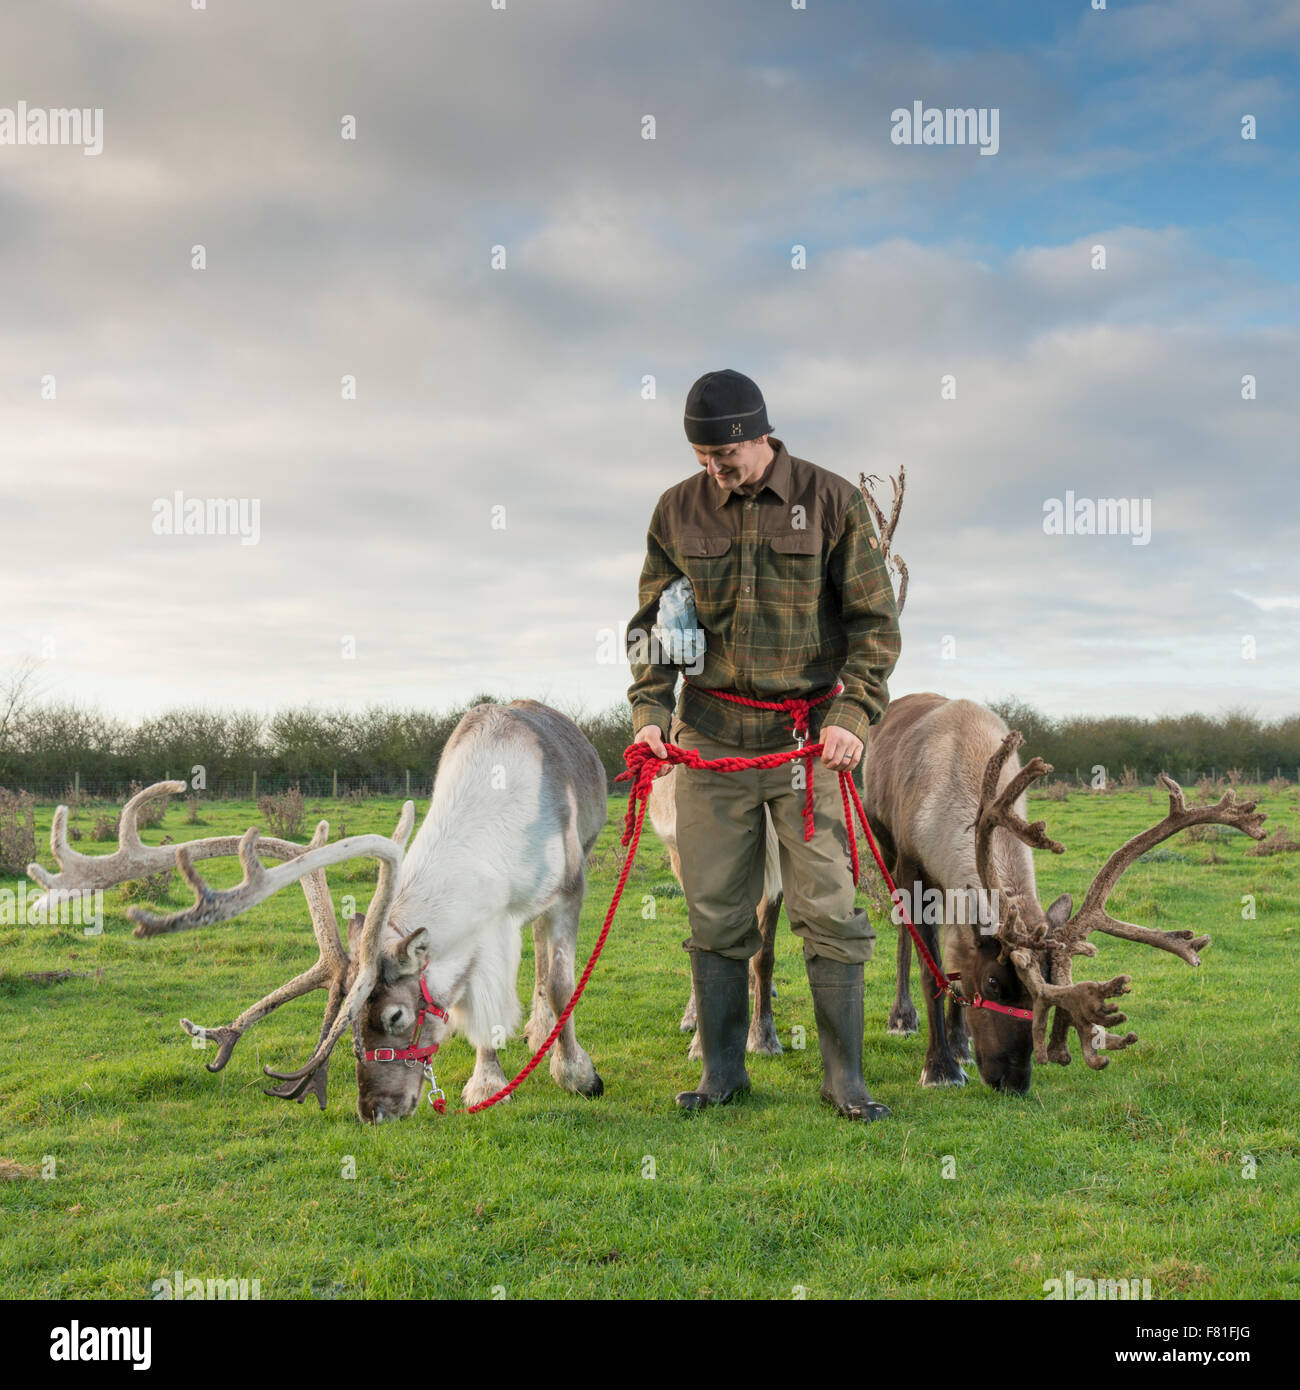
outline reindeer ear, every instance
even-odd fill
[[[1067,893],[1057,898],[1047,909],[1046,916],[1050,930],[1058,929],[1065,926],[1069,920],[1072,912],[1073,904],[1071,895]]]
[[[402,977],[421,974],[428,962],[430,946],[429,934],[426,928],[419,928],[398,942],[387,957],[388,967],[394,977]]]

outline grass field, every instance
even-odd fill
[[[218,1025],[316,957],[300,890],[293,888],[232,925],[137,942],[113,889],[103,935],[87,939],[77,928],[0,926],[0,1296],[148,1298],[156,1278],[258,1279],[262,1298],[1040,1297],[1049,1278],[1149,1279],[1154,1298],[1295,1297],[1300,1291],[1300,1182],[1294,989],[1300,984],[1300,853],[1250,857],[1245,836],[1198,844],[1180,836],[1128,873],[1111,905],[1117,915],[1158,927],[1190,926],[1214,937],[1198,971],[1167,954],[1100,937],[1096,976],[1135,975],[1126,1011],[1141,1041],[1098,1074],[1082,1065],[1037,1069],[1029,1097],[994,1095],[975,1078],[962,1090],[918,1087],[925,1037],[887,1037],[896,929],[885,920],[868,974],[865,1075],[894,1117],[870,1126],[849,1125],[817,1102],[820,1067],[798,941],[784,927],[778,947],[776,1023],[788,1045],[794,1024],[808,1028],[808,1048],[749,1062],[755,1090],[745,1102],[688,1118],[671,1098],[699,1074],[676,1027],[688,989],[685,913],[659,842],[648,829],[619,921],[575,1019],[607,1087],[594,1103],[560,1092],[542,1067],[509,1103],[473,1117],[429,1113],[374,1129],[357,1123],[352,1062],[342,1045],[331,1070],[329,1110],[264,1098],[261,1064],[298,1066],[316,1041],[322,994],[289,1005],[244,1037],[224,1073],[209,1075],[177,1018]],[[1068,852],[1037,857],[1042,897],[1082,893],[1107,852],[1164,814],[1165,797],[1142,790],[1030,803]],[[589,951],[613,887],[622,803],[615,800],[597,851],[580,946]],[[240,829],[258,820],[252,805],[221,804],[193,827],[173,805],[163,828],[179,840]],[[456,1039],[439,1054],[439,1078],[454,1101],[473,1064],[470,1048]],[[348,809],[348,833],[392,830],[399,803],[376,801]],[[1296,826],[1295,788],[1261,798],[1271,829]],[[372,869],[330,871],[333,890],[369,899]],[[65,969],[93,973],[54,984],[29,981],[24,973]],[[510,1075],[528,1056],[519,1039],[502,1056]],[[530,933],[519,987],[526,1000],[532,981]],[[222,864],[211,881],[235,882],[238,866]],[[1254,895],[1256,920],[1242,920],[1242,895]],[[655,895],[654,920],[639,913],[644,894]]]

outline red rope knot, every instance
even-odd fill
[[[792,715],[793,723],[792,732],[799,738],[806,739],[810,733],[810,719],[813,702],[803,698],[793,697],[784,703]]]
[[[638,817],[638,806],[648,798],[653,781],[673,763],[682,760],[672,754],[686,752],[673,745],[665,745],[670,757],[663,759],[658,758],[647,743],[635,743],[624,750],[626,770],[615,777],[616,782],[631,780],[633,784],[629,794],[622,845],[628,845],[635,831]]]

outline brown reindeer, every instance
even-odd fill
[[[779,842],[769,814],[765,814],[766,833],[764,887],[756,912],[762,938],[760,949],[750,960],[751,1018],[746,1047],[751,1054],[778,1055],[783,1051],[774,1023],[771,1004],[776,935],[783,895],[780,870]],[[859,488],[874,517],[882,557],[898,576],[896,607],[901,616],[907,595],[909,572],[904,559],[891,551],[905,493],[905,469],[901,465],[897,478],[891,478],[892,498],[888,520],[874,497],[870,484],[881,481],[874,476],[860,475]],[[653,827],[668,849],[673,874],[681,884],[680,862],[676,840],[675,790],[677,769],[675,765],[656,779],[647,805]],[[694,1033],[688,1055],[694,1060],[703,1058],[696,1027],[696,1004],[693,986],[679,1026],[682,1032]]]
[[[1037,756],[1021,767],[1016,751],[1023,740],[996,715],[974,703],[924,692],[894,700],[868,740],[864,803],[872,829],[930,953],[956,970],[962,995],[1034,1011],[1030,1022],[949,1000],[946,1019],[936,983],[926,972],[923,986],[930,1036],[921,1078],[922,1086],[963,1085],[971,1040],[982,1080],[998,1089],[1024,1093],[1030,1086],[1032,1061],[1069,1063],[1068,1030],[1075,1028],[1086,1064],[1099,1070],[1109,1062],[1101,1053],[1128,1047],[1137,1037],[1108,1032],[1126,1019],[1108,1000],[1128,992],[1131,976],[1075,983],[1071,977],[1072,957],[1097,954],[1087,936],[1095,930],[1169,951],[1195,967],[1209,938],[1184,930],[1160,931],[1116,920],[1104,907],[1124,871],[1148,849],[1191,825],[1224,824],[1260,840],[1265,816],[1229,791],[1213,806],[1188,809],[1179,785],[1162,773],[1159,780],[1170,794],[1169,815],[1113,852],[1095,878],[1077,913],[1067,893],[1043,910],[1037,895],[1032,848],[1064,852],[1045,832],[1044,822],[1027,823],[1025,789],[1052,768]],[[917,1032],[917,1015],[908,993],[912,941],[896,910],[899,927],[897,994],[887,1022],[891,1034]],[[936,889],[944,910],[916,912],[917,901],[936,907]]]

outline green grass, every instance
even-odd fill
[[[925,1040],[887,1037],[896,929],[885,921],[868,975],[865,1074],[894,1117],[879,1125],[851,1126],[817,1103],[820,1069],[798,942],[784,927],[778,947],[776,1020],[788,1045],[794,1024],[808,1028],[808,1049],[750,1061],[753,1096],[734,1106],[688,1118],[671,1101],[699,1073],[676,1026],[688,990],[685,901],[659,892],[653,920],[641,917],[642,896],[672,882],[664,850],[648,830],[619,921],[575,1018],[607,1086],[595,1103],[560,1092],[542,1067],[509,1103],[473,1117],[429,1114],[373,1129],[357,1123],[352,1061],[343,1047],[331,1071],[328,1111],[263,1097],[261,1063],[299,1065],[315,1041],[323,995],[290,1004],[248,1034],[216,1077],[176,1024],[182,1014],[215,1026],[314,959],[314,944],[296,887],[228,926],[137,942],[113,890],[104,935],[87,940],[76,927],[0,927],[0,1161],[0,1296],[145,1297],[157,1277],[258,1278],[263,1297],[768,1297],[1040,1297],[1049,1277],[1149,1278],[1155,1298],[1296,1297],[1300,1284],[1295,1012],[1300,854],[1247,858],[1245,836],[1217,845],[1170,842],[1183,857],[1134,866],[1111,908],[1154,927],[1190,926],[1215,938],[1198,971],[1171,956],[1101,937],[1098,978],[1130,970],[1129,1025],[1141,1041],[1098,1074],[1081,1064],[1037,1070],[1029,1097],[917,1086]],[[1163,815],[1164,798],[1141,791],[1032,804],[1068,853],[1037,856],[1042,897],[1082,892],[1110,848]],[[613,800],[584,914],[582,951],[590,949],[612,889],[622,804]],[[257,820],[251,805],[225,804],[192,828],[172,806],[165,827],[176,839],[233,831]],[[474,1059],[458,1039],[440,1053],[439,1078],[454,1101]],[[349,832],[391,831],[396,800],[349,811]],[[335,893],[370,897],[373,874],[330,871]],[[1294,791],[1263,799],[1273,827],[1295,824]],[[102,976],[38,985],[24,971],[102,969]],[[502,1057],[510,1075],[528,1056],[516,1039]],[[1255,895],[1257,920],[1241,919],[1244,893]],[[533,978],[528,934],[520,997]],[[234,882],[238,868],[222,864],[211,879]]]

